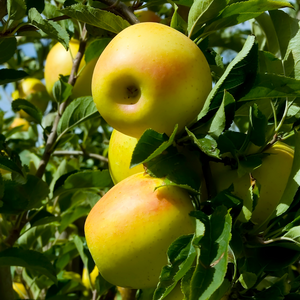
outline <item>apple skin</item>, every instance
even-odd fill
[[[140,22],[155,22],[159,23],[161,22],[161,18],[154,12],[150,10],[141,10],[139,11],[135,11],[135,14],[136,16]]]
[[[212,86],[212,81],[209,66],[203,54],[196,44],[183,34],[173,28],[159,23],[147,22],[129,26],[118,34],[108,45],[100,56],[94,70],[92,81],[92,92],[94,101],[98,110],[107,123],[117,130],[132,137],[139,138],[147,128],[151,128],[161,133],[171,134],[176,124],[179,124],[178,133],[195,120],[203,106]]]
[[[110,189],[92,209],[87,218],[85,225],[85,235],[89,249],[101,275],[109,282],[117,286],[138,289],[156,287],[162,267],[167,264],[167,257],[166,253],[171,243],[181,235],[190,234],[195,231],[195,220],[188,214],[194,209],[189,195],[187,191],[175,186],[166,186],[163,179],[151,177],[142,173],[137,173],[125,179]]]
[[[90,274],[90,276],[92,287],[90,286],[90,282],[88,276],[88,272],[87,268],[84,267],[83,269],[82,276],[82,282],[84,286],[88,289],[94,289],[95,287],[95,282],[97,277],[99,273],[98,268],[97,269],[96,265]]]
[[[49,99],[45,86],[39,79],[30,77],[23,80],[22,80],[18,86],[18,89],[12,93],[12,99],[15,100],[19,98],[25,99],[32,103],[34,105],[40,110],[44,113],[48,105]],[[25,111],[21,110],[20,109],[19,114],[22,118],[30,119],[30,117]]]
[[[276,208],[286,187],[293,163],[294,151],[291,147],[281,142],[277,142],[270,148],[263,152],[271,154],[264,158],[261,166],[252,172],[252,176],[261,184],[260,197],[251,217],[251,221],[258,227],[261,227],[269,218],[272,215]],[[239,216],[239,221],[246,222],[245,214],[251,211],[251,201],[249,192],[250,184],[250,176],[247,174],[239,178],[236,170],[232,170],[230,166],[225,166],[220,163],[210,162],[213,179],[217,192],[227,189],[233,182],[234,186],[234,194],[238,197],[244,200],[244,205],[243,210]]]
[[[143,165],[139,165],[130,169],[130,164],[133,151],[137,143],[137,139],[126,135],[116,130],[113,130],[110,140],[109,145],[108,155],[109,163],[109,171],[114,184],[116,184],[126,178],[134,174],[139,173],[144,171]]]
[[[29,122],[25,119],[21,118],[15,118],[10,126],[10,129],[17,127],[22,125],[21,131],[26,131],[28,130],[30,125],[29,126]]]
[[[69,43],[69,52],[64,48],[61,43],[57,43],[52,47],[47,56],[45,65],[45,69],[44,73],[46,86],[48,92],[53,98],[52,90],[55,83],[59,78],[60,73],[65,76],[70,75],[72,68],[73,63],[72,60],[72,55],[74,59],[79,49],[79,41],[71,39]],[[79,66],[78,73],[80,72],[80,74],[76,81],[73,91],[72,97],[75,98],[83,96],[91,96],[91,82],[94,68],[98,58],[93,59],[86,65],[84,57],[83,57]]]

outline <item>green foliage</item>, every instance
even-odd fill
[[[53,300],[68,299],[121,299],[120,292],[99,274],[94,284],[89,288],[82,283],[82,271],[85,266],[90,273],[95,266],[84,237],[84,222],[90,210],[113,185],[108,169],[107,150],[112,129],[100,116],[91,96],[72,98],[73,87],[68,76],[61,76],[53,88],[53,98],[44,114],[30,101],[30,97],[19,96],[13,102],[10,93],[19,88],[21,80],[27,77],[44,78],[43,65],[50,48],[58,41],[67,49],[71,38],[79,39],[84,49],[86,63],[100,56],[113,37],[136,21],[132,11],[147,7],[161,16],[162,22],[189,36],[202,50],[210,65],[213,79],[213,87],[196,119],[178,135],[176,126],[171,136],[148,129],[138,141],[131,159],[131,167],[143,164],[146,172],[155,177],[164,177],[164,185],[175,185],[189,191],[196,209],[191,215],[196,221],[195,234],[180,237],[171,244],[167,253],[168,262],[162,269],[157,287],[138,291],[137,300],[165,299],[178,285],[186,300],[254,299],[287,300],[300,299],[300,273],[299,268],[300,250],[300,135],[300,37],[299,2],[293,7],[288,1],[262,0],[218,0],[134,1],[109,5],[110,1],[51,0],[0,0],[0,79],[2,102],[7,98],[12,102],[9,109],[0,113],[0,268],[11,271],[4,276],[25,285],[28,298]],[[264,151],[277,141],[283,141],[292,147],[295,152],[292,169],[282,197],[272,215],[258,228],[251,221],[252,210],[260,199],[261,183],[249,184],[250,204],[236,196],[233,185],[218,193],[213,183],[210,161],[232,166],[241,177],[263,166]],[[30,116],[28,130],[21,126],[11,127],[14,118],[20,116],[21,109]],[[251,205],[244,224],[237,218],[243,206]],[[3,289],[12,290],[10,285],[3,286],[3,272],[0,272],[0,299]],[[31,54],[25,51],[27,44],[32,47]],[[46,95],[38,91],[37,96],[41,99]]]

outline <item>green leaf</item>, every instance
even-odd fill
[[[11,172],[16,172],[23,176],[23,174],[22,170],[18,164],[9,158],[5,156],[0,156],[0,168]]]
[[[215,139],[217,139],[221,134],[224,130],[226,126],[226,123],[231,124],[233,120],[234,116],[234,108],[235,100],[231,94],[226,91],[224,91],[224,96],[222,102],[213,119],[212,120],[209,130],[209,134]]]
[[[242,1],[226,6],[224,10],[219,14],[217,18],[212,20],[205,27],[202,37],[204,37],[219,29],[236,25],[257,17],[266,11],[274,10],[285,7],[294,8],[288,1],[268,0],[249,0],[247,1]]]
[[[186,130],[190,138],[194,143],[202,152],[211,157],[218,158],[220,158],[219,153],[220,155],[220,150],[216,147],[218,146],[216,141],[209,135],[207,135],[204,137],[198,139],[193,133],[186,128]]]
[[[55,100],[59,103],[61,103],[67,100],[72,94],[73,86],[68,83],[68,77],[60,74],[59,76],[59,80],[55,82],[55,83],[52,89],[52,93],[53,95]]]
[[[204,24],[208,21],[217,17],[226,6],[229,2],[229,0],[196,0],[191,7],[188,17],[188,32],[190,37],[193,33],[194,33],[198,32]]]
[[[18,81],[28,76],[29,75],[25,72],[21,70],[7,69],[0,69],[0,85],[3,85],[9,83]]]
[[[16,112],[22,109],[23,110],[33,119],[33,121],[41,125],[43,113],[35,106],[30,102],[24,99],[17,99],[12,102],[12,109]]]
[[[13,23],[13,21],[18,21],[25,17],[27,8],[26,7],[24,0],[8,0],[7,3],[8,21],[8,29]]]
[[[257,104],[256,103],[251,107],[250,108],[250,117],[249,115],[250,122],[250,126],[248,131],[250,132],[250,141],[256,145],[259,146],[264,146],[266,142],[266,137],[268,121],[266,117],[259,109]]]
[[[46,276],[50,279],[55,283],[57,283],[56,273],[55,269],[51,263],[44,254],[36,251],[30,250],[23,250],[19,248],[9,248],[1,252],[0,253],[0,266],[18,266],[23,267],[34,270]]]
[[[160,280],[154,294],[153,300],[157,300],[170,293],[177,283],[188,271],[192,265],[196,257],[196,250],[192,243],[194,235],[187,235],[179,237],[175,242],[173,242],[170,246],[168,250],[168,265],[163,267],[160,276]]]
[[[44,0],[40,1],[32,0],[25,0],[27,8],[27,13],[31,8],[35,7],[38,11],[40,13],[42,13],[45,7],[45,3]]]
[[[178,7],[174,2],[173,8],[174,6],[174,13],[173,13],[171,21],[170,26],[171,27],[185,34],[187,30],[187,25],[185,21],[180,15],[178,12]]]
[[[68,50],[69,42],[69,36],[66,30],[63,28],[56,22],[49,20],[44,19],[34,6],[33,8],[29,9],[28,16],[29,20],[31,24],[42,30],[44,32],[51,38],[52,38],[58,41],[64,46],[66,50]]]
[[[161,134],[151,129],[147,129],[142,135],[134,149],[130,165],[130,167],[134,167],[142,163],[145,163],[151,160],[165,151],[168,147],[172,145],[177,131],[177,124],[170,138],[165,134]]]
[[[73,209],[68,210],[67,212],[61,215],[61,219],[59,228],[59,232],[61,233],[71,224],[78,219],[82,217],[86,217],[90,211],[91,209],[90,205],[84,205],[86,206],[81,205],[81,206],[76,207]],[[98,199],[99,201],[99,197],[98,195]]]
[[[87,120],[93,118],[99,117],[99,114],[95,105],[93,101],[93,98],[89,96],[90,97],[81,97],[74,100],[68,105],[61,118],[58,125],[57,132],[59,138],[74,127]]]
[[[94,40],[87,48],[85,52],[85,62],[87,63],[94,59],[94,58],[98,58],[109,43],[111,40],[111,38],[103,38],[95,40]]]
[[[69,176],[65,181],[63,186],[57,189],[54,193],[54,197],[61,194],[68,192],[74,192],[78,190],[87,189],[97,189],[107,187],[112,185],[111,177],[110,176],[109,172],[107,169],[102,171],[98,170],[94,171],[88,171],[78,172]]]
[[[285,299],[284,296],[289,294],[291,288],[288,277],[288,274],[284,274],[283,276],[270,287],[257,294],[254,299],[257,300],[266,300],[264,299],[280,300]]]
[[[300,80],[295,79],[276,74],[257,74],[256,79],[252,88],[246,95],[242,97],[239,101],[251,101],[255,100],[272,98],[287,97],[299,97],[300,93]]]
[[[114,33],[118,33],[130,25],[127,21],[122,18],[121,17],[107,11],[80,4],[76,4],[60,10],[64,14],[85,23],[110,31]]]
[[[107,293],[110,288],[114,286],[114,285],[108,282],[102,277],[100,273],[99,273],[96,279],[95,283],[95,287],[97,291],[99,296],[101,296]]]
[[[253,273],[249,272],[243,272],[240,276],[238,280],[239,280],[244,289],[249,289],[254,286],[257,280],[257,275]]]
[[[280,55],[279,57],[283,60],[285,72],[284,74],[289,77],[300,79],[300,51],[298,46],[300,42],[300,22],[295,18],[293,18],[286,13],[278,10],[279,11],[270,11],[269,13],[271,21],[276,33],[280,49]]]
[[[200,248],[200,255],[193,275],[191,279],[191,289],[190,300],[201,300],[208,299],[221,285],[227,270],[228,256],[229,242],[231,238],[231,217],[225,206],[219,206],[210,217],[209,217],[198,211],[191,212],[191,215],[199,219],[204,223],[205,229],[204,237],[200,239],[197,246]]]
[[[0,64],[2,64],[8,61],[15,53],[17,49],[17,42],[15,37],[11,37],[13,38],[8,38],[0,40]]]
[[[249,36],[246,41],[243,48],[234,59],[228,66],[226,70],[222,76],[218,81],[208,96],[203,108],[198,117],[198,121],[199,120],[206,116],[209,110],[215,109],[219,107],[221,103],[223,98],[224,90],[227,90],[237,101],[248,92],[252,85],[254,81],[256,75],[258,60],[258,53],[257,44],[255,44],[255,36]]]
[[[76,247],[83,262],[89,273],[92,272],[93,268],[94,268],[95,264],[87,247],[86,241],[84,237],[80,237],[77,235],[74,236],[73,241]]]

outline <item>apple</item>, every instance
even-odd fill
[[[112,39],[100,56],[94,70],[92,81],[92,91],[94,102],[102,117],[115,129],[127,135],[137,138],[141,136],[146,129],[151,128],[161,133],[171,134],[176,124],[178,124],[178,133],[182,132],[186,126],[193,122],[202,108],[212,86],[212,81],[209,66],[203,54],[197,45],[185,35],[170,27],[159,23],[146,22],[129,26]]]
[[[142,22],[155,22],[159,23],[161,22],[161,18],[154,12],[150,10],[138,10],[140,11],[135,11],[135,14],[139,21]]]
[[[190,234],[195,231],[195,221],[189,214],[193,207],[190,197],[187,191],[176,186],[166,186],[163,178],[154,178],[141,172],[131,176],[118,183],[103,196],[90,211],[85,224],[85,234],[88,247],[101,275],[109,282],[117,286],[138,289],[156,287],[162,267],[167,264],[167,250],[171,243],[181,235]]]
[[[12,99],[15,100],[19,98],[25,99],[32,103],[34,105],[40,110],[44,113],[48,105],[49,99],[49,97],[47,93],[45,85],[39,79],[30,77],[23,80],[19,83],[17,90],[15,90],[12,94]],[[19,114],[22,118],[30,119],[30,117],[25,111],[21,110],[20,109]]]
[[[61,74],[65,76],[70,75],[72,69],[73,61],[79,49],[79,41],[72,39],[69,43],[69,49],[68,51],[63,47],[61,43],[57,43],[52,47],[47,56],[45,65],[45,69],[44,73],[46,86],[49,95],[53,96],[52,91],[54,85],[57,80],[59,80],[59,75]],[[84,96],[91,96],[91,84],[92,76],[95,65],[97,61],[97,57],[86,64],[84,57],[83,57],[79,66],[78,73],[80,73],[76,81],[75,85],[73,89],[73,98]]]
[[[264,152],[270,154],[264,158],[261,166],[252,172],[252,176],[261,184],[260,197],[251,217],[251,221],[258,227],[262,226],[274,212],[286,187],[293,163],[294,151],[291,147],[281,142],[278,142]],[[244,200],[244,206],[239,218],[240,221],[247,222],[246,215],[252,212],[252,204],[249,191],[251,183],[249,173],[239,178],[236,170],[232,170],[230,166],[224,166],[222,163],[210,162],[213,180],[217,193],[228,188],[233,182],[234,186],[234,195]]]
[[[97,269],[96,265],[90,274],[90,277],[92,286],[91,288],[90,282],[88,276],[88,272],[87,268],[84,267],[83,269],[82,276],[82,282],[84,286],[88,289],[94,289],[95,287],[95,282],[97,277],[99,273],[98,268]]]
[[[112,134],[110,139],[108,152],[109,166],[109,171],[112,179],[115,184],[130,176],[134,174],[139,173],[144,171],[143,165],[139,165],[130,169],[130,164],[133,151],[136,145],[138,140],[136,138],[128,136],[116,130],[113,130]]]
[[[20,299],[28,299],[28,295],[24,285],[22,284],[24,283],[14,282],[13,283],[13,288],[14,290],[18,295]]]
[[[10,127],[10,129],[20,126],[22,126],[20,130],[22,131],[26,131],[28,130],[30,125],[29,126],[29,122],[26,119],[22,118],[15,118],[11,124]]]

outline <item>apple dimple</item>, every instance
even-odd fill
[[[127,104],[135,104],[139,99],[141,95],[141,92],[139,88],[135,85],[131,85],[127,86],[125,95],[127,96],[125,98],[129,100],[129,103]]]

